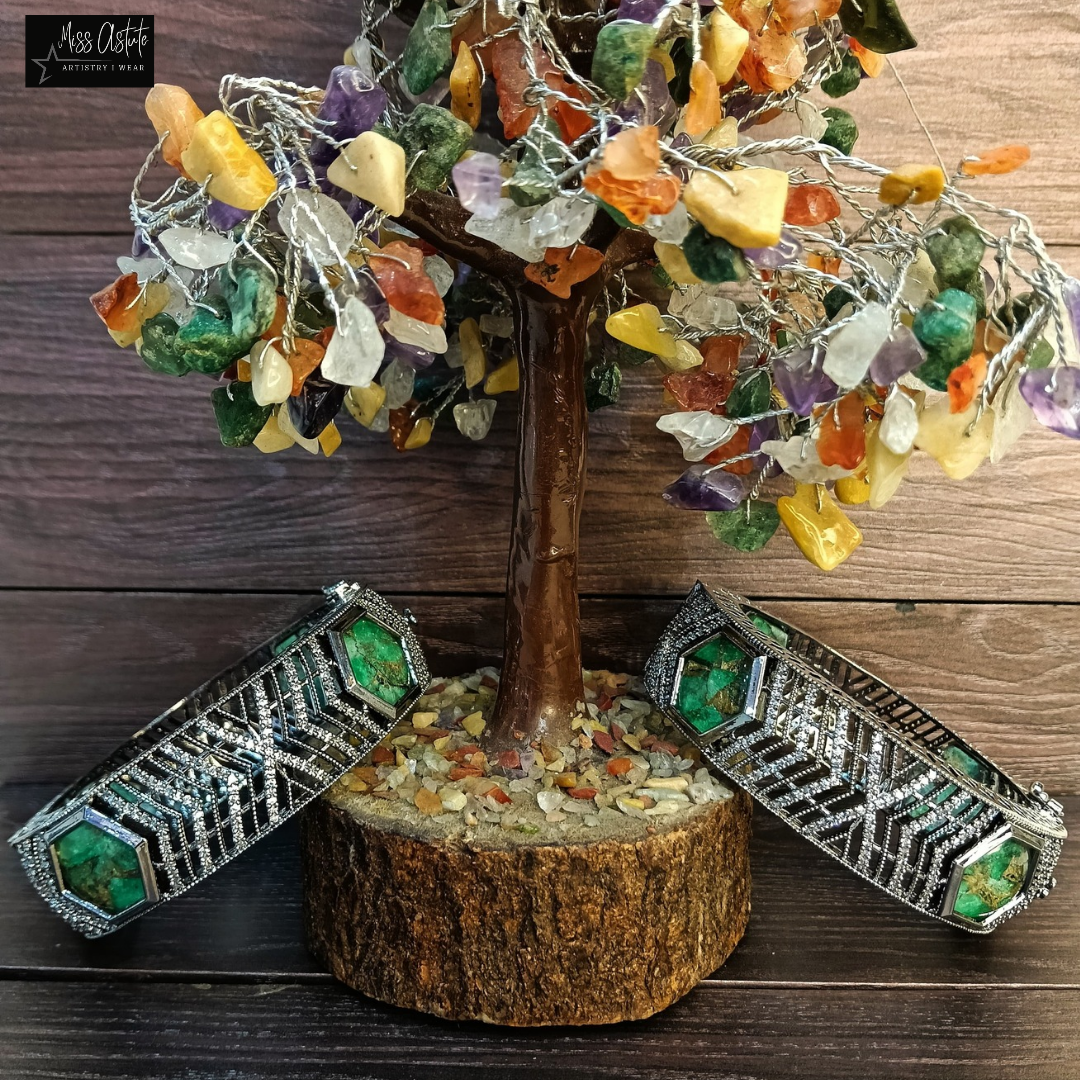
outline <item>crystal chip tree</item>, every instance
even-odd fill
[[[145,105],[160,138],[133,190],[134,253],[118,261],[123,276],[91,299],[118,345],[134,345],[148,368],[177,377],[196,371],[220,380],[210,395],[224,445],[334,453],[341,409],[404,452],[422,448],[446,414],[468,440],[486,436],[500,393],[519,389],[516,491],[507,588],[504,671],[488,744],[498,750],[543,737],[566,742],[582,698],[577,587],[578,534],[589,410],[616,403],[623,366],[653,363],[675,408],[657,423],[677,440],[688,466],[661,494],[675,508],[704,511],[719,542],[747,551],[762,547],[782,523],[806,556],[826,571],[844,561],[862,537],[838,504],[884,505],[902,481],[912,450],[926,451],[955,479],[1004,454],[1031,419],[1076,438],[1080,432],[1080,285],[1062,274],[1022,215],[992,207],[965,189],[969,179],[1022,166],[1027,148],[1006,146],[964,159],[951,178],[935,164],[887,169],[851,156],[858,128],[846,109],[813,105],[809,88],[840,98],[914,41],[891,0],[700,0],[469,0],[450,11],[443,0],[422,3],[361,4],[361,33],[322,89],[232,75],[221,82],[220,107],[206,115],[181,87],[156,85]],[[142,183],[158,157],[178,174],[158,198],[143,197]]]

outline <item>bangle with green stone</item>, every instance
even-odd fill
[[[646,686],[658,706],[698,745],[705,760],[797,831],[859,875],[919,911],[977,933],[987,933],[1054,887],[1053,871],[1066,835],[1060,806],[1036,783],[1026,790],[924,710],[841,655],[730,592],[707,589],[699,582],[662,636],[646,667]]]
[[[48,804],[11,838],[32,883],[53,909],[88,938],[104,935],[190,888],[281,824],[363,759],[397,721],[406,716],[427,686],[428,671],[409,620],[373,591],[343,582],[326,589],[319,605],[150,723],[104,762]]]

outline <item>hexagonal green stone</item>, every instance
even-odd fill
[[[696,731],[705,734],[731,721],[740,715],[745,704],[753,661],[752,657],[726,638],[720,637],[707,642],[685,658],[677,692],[676,706],[681,714]]]
[[[1026,880],[1032,853],[1028,846],[1013,838],[1009,838],[967,867],[964,871],[953,909],[956,914],[972,919],[981,919],[998,910],[1016,896]]]
[[[387,629],[368,617],[362,617],[341,634],[342,639],[354,678],[359,685],[391,706],[396,706],[413,686],[413,679],[402,644],[398,638]]]
[[[111,915],[119,914],[146,899],[146,889],[137,854],[134,848],[88,821],[81,821],[53,842],[52,848],[63,887],[83,900]]]

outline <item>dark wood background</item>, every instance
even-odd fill
[[[204,381],[155,377],[110,343],[85,298],[112,277],[129,240],[125,206],[131,179],[153,138],[138,91],[23,89],[22,20],[35,6],[4,0],[0,12],[0,820],[6,836],[56,790],[150,717],[279,625],[312,589],[343,576],[368,581],[414,608],[436,670],[451,671],[496,658],[511,494],[513,403],[501,400],[492,438],[476,447],[442,431],[427,452],[400,456],[346,420],[344,448],[331,460],[230,451],[218,445]],[[924,920],[859,883],[762,814],[755,820],[753,916],[748,934],[727,966],[663,1016],[609,1029],[518,1032],[438,1021],[376,1005],[333,984],[302,947],[295,830],[287,828],[198,890],[101,943],[82,942],[44,909],[7,850],[0,854],[0,1075],[7,1077],[468,1077],[477,1071],[637,1078],[772,1077],[1080,1077],[1080,871],[1068,845],[1053,898],[984,940]],[[587,662],[637,669],[678,598],[698,576],[745,592],[878,670],[1026,781],[1038,779],[1080,810],[1080,625],[1080,454],[1070,441],[1033,431],[1006,462],[958,485],[925,460],[884,511],[853,513],[867,539],[852,560],[827,577],[810,567],[784,537],[755,557],[721,554],[698,519],[666,508],[656,493],[682,466],[673,442],[653,428],[662,397],[654,374],[628,376],[624,401],[593,421],[582,571]],[[1018,174],[979,182],[987,197],[1030,213],[1065,269],[1080,273],[1080,216],[1077,212],[1080,16],[1074,2],[906,0],[902,7],[922,45],[894,63],[945,160],[1013,140],[1031,143],[1034,161]],[[252,0],[224,5],[147,0],[139,10],[156,16],[157,79],[184,84],[209,108],[220,75],[232,70],[320,84],[356,31],[355,4]],[[857,151],[890,165],[932,154],[892,72],[850,99],[864,132]],[[79,0],[70,13],[100,9]]]

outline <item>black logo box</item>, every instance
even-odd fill
[[[25,21],[26,86],[35,88],[62,87],[148,87],[153,85],[153,16],[124,15],[76,16],[48,15],[26,15]]]

